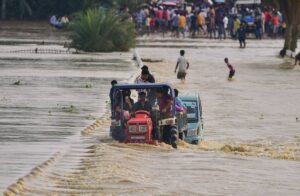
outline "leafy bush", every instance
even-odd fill
[[[113,11],[107,11],[103,9],[88,9],[87,11],[81,12],[77,15],[75,20],[71,27],[72,32],[71,36],[72,42],[71,46],[77,49],[90,52],[100,52],[123,51],[128,51],[130,48],[135,46],[135,29],[133,23],[121,17],[114,14]]]

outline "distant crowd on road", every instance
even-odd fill
[[[261,39],[265,36],[275,37],[284,35],[286,27],[286,24],[283,19],[282,13],[271,7],[264,7],[260,5],[253,5],[249,6],[243,5],[213,4],[212,6],[208,1],[199,1],[198,5],[192,4],[185,4],[182,6],[166,6],[153,3],[145,5],[132,15],[136,25],[136,29],[139,36],[147,34],[160,33],[164,36],[166,35],[174,37],[185,37],[187,34],[192,37],[205,37],[219,39],[226,39],[228,36],[236,40],[239,36],[239,29],[243,27],[246,34],[253,34],[257,39]]]

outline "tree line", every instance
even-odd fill
[[[1,20],[47,20],[53,15],[63,16],[64,15],[69,15],[76,12],[97,6],[107,7],[109,8],[113,7],[126,6],[130,8],[130,9],[134,9],[142,3],[147,2],[147,0],[47,0],[49,1],[43,0],[1,0],[1,8],[0,10]]]

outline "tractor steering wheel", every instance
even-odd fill
[[[145,110],[139,110],[135,112],[135,115],[140,114],[145,114],[149,116],[150,117],[151,116],[150,112],[149,112]]]

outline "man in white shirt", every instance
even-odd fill
[[[135,80],[136,85],[137,84],[144,83],[155,83],[155,79],[153,75],[150,73],[147,65],[145,65],[141,68],[142,72]]]
[[[224,27],[224,33],[223,31],[224,35],[224,39],[226,39],[226,33],[228,26],[228,21],[229,21],[227,16],[225,14],[223,19]]]
[[[142,70],[142,72],[140,76],[136,78],[135,83],[138,84],[151,83],[148,81],[149,75],[149,71],[147,70]]]
[[[185,57],[184,58],[185,52],[186,51],[182,50],[180,52],[180,56],[177,61],[177,63],[175,69],[175,74],[177,70],[178,67],[178,69],[177,78],[183,80],[181,81],[185,81],[186,74],[188,69],[189,69],[189,63]]]

